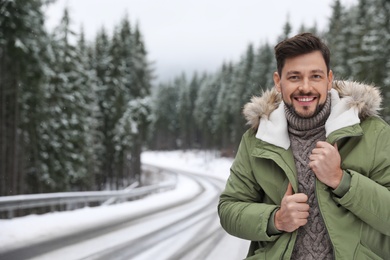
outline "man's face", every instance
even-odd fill
[[[276,71],[274,74],[274,81],[277,91],[281,93],[284,103],[288,106],[292,107],[296,114],[301,117],[308,118],[316,115],[326,100],[328,92],[332,86],[333,74],[331,70],[328,75],[325,62],[320,51],[316,51],[311,53],[302,55],[295,57],[286,59],[285,64],[282,70],[282,75],[279,75]]]

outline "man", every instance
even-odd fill
[[[275,87],[263,93],[262,97],[255,97],[244,108],[244,114],[251,127],[243,136],[224,191],[221,195],[218,208],[221,224],[226,231],[235,236],[252,241],[247,259],[390,259],[390,127],[378,116],[381,100],[379,91],[371,86],[350,82],[333,82],[333,74],[329,67],[330,60],[328,47],[312,34],[304,33],[280,42],[275,48],[277,71],[273,74]]]

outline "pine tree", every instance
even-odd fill
[[[87,189],[89,190],[96,189],[96,175],[101,167],[101,162],[97,156],[102,147],[100,135],[98,128],[99,126],[97,119],[100,118],[100,111],[98,105],[97,91],[98,89],[98,81],[96,72],[93,66],[93,51],[85,39],[83,27],[81,28],[76,50],[79,55],[81,68],[78,72],[81,74],[79,80],[79,87],[83,90],[82,92],[89,108],[85,110],[88,112],[85,116],[85,142],[87,146],[85,149],[86,167],[87,174],[86,178],[83,178],[83,183],[80,183],[80,189]]]
[[[145,97],[150,95],[151,91],[152,80],[154,79],[152,65],[148,60],[147,53],[143,37],[138,25],[137,23],[134,31],[133,40],[134,44],[133,59],[134,70],[133,71],[134,91],[132,92],[132,96],[137,97]]]
[[[364,43],[365,34],[367,34],[369,26],[371,26],[366,23],[371,23],[372,18],[368,9],[369,9],[368,0],[359,0],[359,4],[356,8],[356,11],[351,14],[356,14],[352,18],[351,22],[352,26],[349,44],[349,48],[350,56],[349,54],[348,64],[351,69],[351,77],[355,80],[363,82],[367,82],[369,77],[365,68],[366,59],[368,54],[364,49],[363,45]]]
[[[376,0],[373,18],[373,25],[371,34],[371,46],[368,47],[373,54],[372,71],[372,81],[380,86],[384,100],[383,101],[383,106],[384,108],[382,112],[386,121],[390,123],[390,2],[386,0]]]
[[[325,37],[326,37],[328,45],[331,51],[331,62],[330,66],[334,73],[335,77],[339,79],[343,79],[348,77],[350,72],[348,69],[349,47],[349,37],[345,37],[349,35],[347,27],[348,22],[346,18],[347,13],[344,10],[341,4],[340,0],[336,0],[332,6],[332,15],[330,19],[329,29]]]
[[[169,83],[160,84],[152,90],[152,113],[153,117],[149,132],[152,134],[149,137],[150,147],[153,149],[163,150],[170,149],[177,149],[177,134],[179,130],[179,126],[177,108],[176,108],[178,100],[178,91],[172,83],[168,82]]]
[[[291,24],[289,20],[289,16],[288,15],[285,23],[283,27],[283,33],[278,37],[277,42],[279,42],[285,39],[289,38],[293,28],[292,28]]]
[[[201,147],[205,149],[212,148],[215,144],[213,138],[213,136],[210,131],[214,123],[212,119],[212,115],[216,105],[215,101],[220,90],[219,75],[215,75],[212,77],[208,77],[204,80],[200,86],[197,98],[195,104],[194,121],[200,126],[202,126],[201,137]]]
[[[141,170],[140,157],[142,146],[146,139],[145,133],[149,122],[149,115],[146,114],[151,108],[146,106],[150,94],[152,75],[152,70],[147,59],[147,54],[139,27],[137,26],[134,30],[126,16],[115,29],[113,36],[110,42],[108,50],[103,46],[99,44],[99,49],[96,47],[96,57],[99,62],[96,66],[100,86],[98,91],[102,94],[99,103],[100,110],[104,123],[100,128],[104,139],[102,152],[103,158],[103,171],[99,178],[102,185],[108,185],[112,188],[116,189],[128,184],[130,181],[139,180]],[[100,42],[107,42],[105,34],[101,34]],[[138,111],[134,104],[138,104],[141,106]]]
[[[109,133],[112,128],[110,118],[110,112],[109,108],[111,104],[108,93],[108,86],[110,79],[110,67],[112,58],[110,54],[110,47],[111,43],[103,27],[97,34],[95,41],[92,62],[92,66],[96,75],[96,97],[98,105],[98,110],[96,118],[97,120],[97,134],[100,146],[97,147],[96,156],[100,166],[97,170],[95,176],[96,185],[99,189],[103,188],[106,183],[108,183],[107,174],[110,167],[109,158],[112,155],[109,152],[110,146]]]
[[[361,39],[361,52],[358,58],[353,60],[359,63],[360,72],[358,71],[359,78],[369,83],[383,84],[383,79],[386,73],[384,64],[386,64],[387,56],[386,58],[387,48],[383,48],[383,41],[386,36],[386,31],[385,27],[386,21],[389,17],[389,15],[383,12],[383,8],[379,0],[372,0],[368,1],[361,1],[361,3],[366,2],[360,6],[365,9],[364,12],[367,19],[364,24],[363,29],[363,33]]]
[[[45,44],[47,43],[47,37],[44,27],[44,16],[42,10],[43,1],[37,0],[26,1],[16,0],[14,1],[0,1],[0,8],[0,196],[18,194],[30,191],[24,180],[34,178],[39,174],[39,163],[38,146],[40,137],[37,131],[41,120],[41,104],[43,92],[41,86],[45,76],[45,64],[41,61],[46,54]]]
[[[153,77],[153,70],[149,61],[148,62],[147,53],[143,37],[138,25],[136,25],[133,36],[133,56],[132,54],[133,62],[133,78],[131,96],[131,101],[128,102],[126,111],[131,111],[133,120],[137,123],[137,131],[128,133],[133,139],[132,146],[128,148],[130,166],[126,169],[130,179],[140,181],[141,171],[141,155],[142,149],[147,139],[146,133],[151,120],[150,116],[151,108],[150,100],[151,88]]]
[[[255,56],[255,60],[254,67],[252,74],[253,81],[255,82],[255,88],[251,90],[251,95],[259,95],[261,91],[264,91],[270,88],[274,85],[273,80],[273,72],[276,71],[276,63],[274,57],[273,50],[269,44],[265,42],[265,44],[260,46]]]
[[[245,121],[242,115],[242,110],[243,106],[250,98],[254,94],[253,90],[257,88],[256,81],[255,83],[251,77],[252,73],[253,74],[255,58],[254,49],[253,45],[249,44],[246,51],[245,55],[242,56],[240,61],[236,66],[233,81],[234,88],[232,94],[231,112],[230,112],[233,118],[232,138],[234,146],[237,147],[241,139],[241,135],[243,134],[245,125]]]
[[[197,99],[199,90],[202,80],[202,79],[198,74],[196,71],[193,75],[191,80],[189,84],[189,106],[188,104],[189,113],[190,121],[189,119],[187,130],[188,128],[189,148],[198,148],[199,146],[199,136],[200,130],[202,127],[196,124],[194,119],[195,103]]]
[[[81,59],[82,55],[76,47],[71,44],[71,38],[76,36],[70,28],[70,17],[66,8],[62,20],[62,21],[53,35],[50,48],[51,52],[51,75],[49,75],[49,81],[45,87],[45,99],[44,108],[45,120],[41,125],[40,133],[42,137],[42,143],[40,149],[41,156],[44,164],[41,170],[41,174],[40,178],[45,184],[49,191],[66,191],[84,186],[83,184],[90,179],[88,170],[89,164],[93,162],[89,148],[91,145],[89,135],[94,126],[90,124],[94,107],[93,103],[94,99],[94,91],[90,71],[86,68]]]
[[[141,182],[141,166],[140,157],[143,143],[146,139],[145,130],[149,125],[151,109],[151,99],[149,95],[144,97],[140,97],[130,100],[127,104],[126,109],[123,115],[116,124],[115,135],[113,141],[116,145],[116,153],[123,156],[123,164],[122,172],[118,174],[121,178],[117,180],[118,189],[124,186],[127,186],[136,181]]]
[[[219,147],[223,149],[233,149],[231,146],[232,142],[233,142],[231,133],[234,125],[233,122],[233,115],[231,112],[231,105],[234,99],[232,93],[234,93],[233,77],[234,73],[232,63],[224,64],[223,65],[221,70],[219,79],[220,89],[217,96],[215,108],[213,111],[213,120],[214,124],[212,125],[211,132],[215,136],[216,142]]]
[[[100,181],[101,188],[117,189],[121,175],[123,172],[123,164],[125,161],[124,155],[120,154],[123,149],[114,143],[116,125],[126,110],[126,105],[129,100],[129,92],[131,75],[129,71],[127,59],[129,58],[124,54],[128,54],[130,50],[123,48],[123,41],[120,34],[124,34],[119,27],[116,27],[110,42],[108,54],[110,58],[110,61],[105,69],[107,70],[107,74],[104,80],[105,84],[103,88],[100,104],[101,112],[103,117],[104,125],[103,132],[104,156],[102,177]],[[130,37],[130,32],[128,32],[128,36]]]
[[[191,125],[192,118],[191,114],[192,112],[190,106],[191,106],[190,97],[190,87],[187,81],[186,77],[183,72],[182,75],[174,80],[174,86],[178,91],[178,98],[177,103],[179,130],[178,137],[179,135],[179,148],[184,150],[190,148],[190,142],[189,138],[190,138],[189,134]]]

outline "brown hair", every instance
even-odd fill
[[[326,44],[322,42],[319,38],[314,35],[310,33],[302,33],[292,37],[284,40],[278,43],[274,48],[275,52],[275,56],[277,63],[277,68],[280,78],[286,59],[291,58],[301,55],[310,53],[316,51],[320,51],[323,57],[327,68],[328,74],[330,70],[329,63],[330,65],[330,53],[329,49]]]

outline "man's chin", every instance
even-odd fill
[[[309,107],[302,107],[299,109],[294,108],[295,114],[299,116],[299,117],[306,118],[310,118],[310,117],[314,116],[314,115],[316,111],[317,110],[314,110]]]
[[[291,111],[297,116],[303,118],[310,118],[316,116],[320,111],[322,109],[323,105],[320,105],[313,108],[314,107],[308,106],[302,106],[298,108],[291,104],[285,103],[285,104],[289,109]]]

